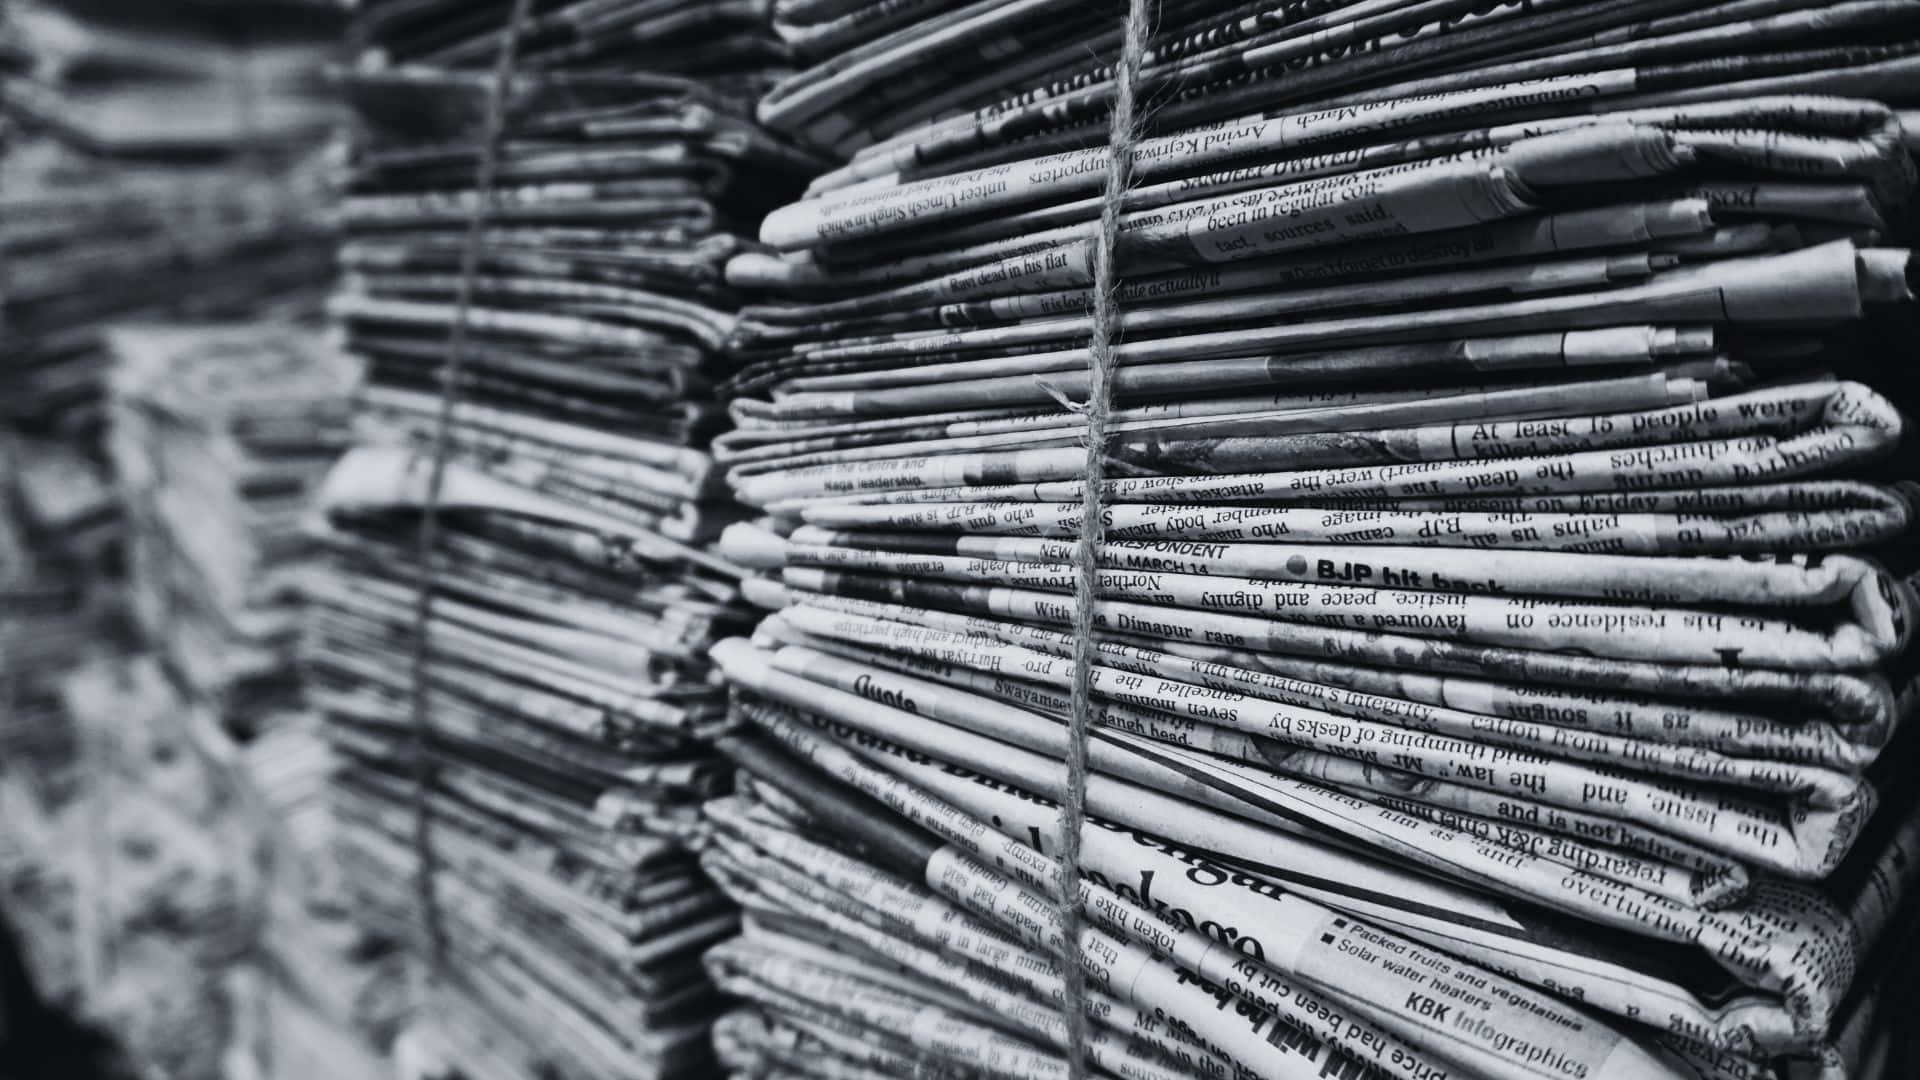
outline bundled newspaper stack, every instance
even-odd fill
[[[764,210],[793,194],[821,161],[762,131],[750,118],[775,42],[745,11],[722,5],[536,4],[502,103],[502,136],[491,191],[479,193],[492,73],[509,4],[373,3],[361,12],[370,60],[344,78],[361,124],[343,209],[345,282],[332,303],[352,352],[367,361],[362,444],[343,459],[324,493],[335,572],[322,584],[309,661],[343,766],[334,790],[349,889],[368,915],[421,946],[435,988],[396,1051],[409,1071],[452,1067],[470,1077],[666,1077],[709,1069],[714,992],[698,960],[703,948],[735,929],[737,915],[676,839],[729,774],[704,737],[725,722],[725,691],[707,656],[714,641],[749,629],[755,613],[737,597],[741,571],[706,550],[737,515],[704,447],[725,418],[713,399],[738,305],[724,281],[725,262],[746,248]],[[743,45],[699,64],[698,79],[627,65]],[[469,304],[462,306],[463,258],[473,219],[481,217]],[[442,397],[455,351],[464,361],[442,433]],[[433,546],[422,563],[422,509],[435,503]],[[423,587],[433,590],[424,638],[417,603]]]
[[[1893,105],[1913,105],[1920,7],[1903,3],[1434,4],[1164,5],[1141,80],[1146,128],[1119,223],[1116,404],[1103,460],[1084,932],[1094,1064],[1108,1073],[1431,1076],[1887,1076],[1914,955],[1916,808],[1910,770],[1913,454],[1900,448],[1911,349],[1909,217],[1916,173]],[[734,494],[767,517],[731,530],[722,551],[770,574],[747,593],[778,614],[717,652],[749,727],[726,747],[753,778],[711,808],[710,869],[749,907],[748,936],[709,955],[719,981],[754,1004],[718,1029],[724,1060],[745,1074],[827,1058],[853,1076],[942,1067],[1045,1077],[1065,1072],[1051,869],[1073,669],[1074,541],[1082,529],[1092,236],[1106,178],[1109,75],[1056,4],[946,7],[822,60],[762,101],[761,118],[850,157],[767,223],[728,276],[778,297],[742,313],[732,431],[715,442]],[[959,76],[970,49],[997,61]]]
[[[351,438],[349,414],[356,367],[314,327],[281,320],[206,324],[162,323],[123,326],[109,333],[108,346],[116,362],[109,376],[110,422],[106,443],[128,519],[126,555],[130,605],[143,628],[194,691],[246,731],[267,725],[270,714],[299,708],[294,655],[306,585],[319,556],[306,529],[319,483]]]

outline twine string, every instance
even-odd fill
[[[414,791],[412,843],[416,854],[416,885],[430,971],[438,972],[445,963],[446,937],[437,897],[437,860],[432,838],[431,798],[435,775],[431,760],[433,727],[427,678],[431,620],[441,572],[438,556],[439,513],[454,416],[464,385],[473,292],[480,265],[489,207],[497,173],[519,43],[531,11],[532,0],[513,0],[489,87],[478,150],[473,209],[467,221],[424,492],[417,531],[416,562],[421,576],[413,610],[409,679],[409,705]]]
[[[1081,832],[1085,821],[1089,734],[1092,710],[1091,677],[1097,654],[1094,643],[1095,611],[1098,595],[1098,552],[1104,538],[1103,507],[1114,362],[1112,349],[1120,334],[1117,247],[1124,196],[1131,184],[1141,126],[1136,93],[1152,23],[1152,0],[1129,0],[1121,57],[1114,76],[1115,96],[1110,120],[1108,165],[1100,218],[1092,255],[1093,309],[1088,392],[1083,411],[1087,422],[1081,520],[1075,552],[1074,671],[1066,753],[1066,791],[1060,807],[1057,899],[1062,942],[1069,1078],[1083,1080],[1087,1075],[1087,994],[1082,971],[1080,940],[1084,919],[1080,895]]]

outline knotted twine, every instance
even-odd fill
[[[1120,331],[1116,248],[1124,197],[1132,181],[1136,144],[1141,131],[1135,94],[1149,35],[1153,0],[1129,0],[1121,57],[1113,75],[1114,101],[1110,119],[1108,164],[1101,213],[1090,259],[1093,282],[1093,309],[1090,348],[1081,523],[1075,551],[1074,670],[1066,752],[1067,784],[1059,815],[1060,849],[1056,898],[1062,942],[1069,1078],[1081,1080],[1087,1076],[1087,998],[1079,943],[1084,917],[1080,895],[1081,831],[1085,822],[1089,732],[1092,712],[1092,670],[1097,658],[1094,637],[1099,550],[1104,538],[1103,501],[1113,370],[1113,348]]]
[[[417,533],[416,557],[421,579],[413,610],[409,681],[409,702],[414,791],[412,841],[416,856],[416,886],[430,973],[436,973],[445,965],[446,937],[436,893],[437,860],[432,841],[431,797],[435,775],[431,762],[433,727],[427,681],[430,623],[442,571],[438,555],[439,509],[451,439],[452,421],[463,389],[473,291],[480,264],[492,191],[494,187],[520,41],[533,0],[513,0],[487,94],[476,167],[474,201],[466,228],[426,480]]]

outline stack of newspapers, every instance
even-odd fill
[[[118,654],[95,643],[54,682],[54,700],[29,716],[8,713],[0,772],[0,896],[41,996],[125,1042],[143,1075],[195,1080],[213,1077],[379,1077],[387,1074],[378,1045],[392,1036],[406,1005],[406,982],[395,952],[350,919],[339,895],[325,803],[331,755],[312,722],[281,724],[240,748],[218,727],[218,716],[191,689],[170,681],[156,655]]]
[[[343,891],[328,794],[336,759],[317,716],[307,715],[267,730],[240,748],[237,762],[260,826],[258,841],[262,879],[259,899],[260,939],[251,963],[232,976],[250,1007],[243,1010],[256,1044],[257,1066],[265,1076],[295,1080],[348,1076],[382,1078],[393,1075],[383,1053],[405,1017],[410,997],[407,969],[397,943],[358,923]]]
[[[207,5],[131,0],[22,0],[0,6],[0,415],[7,445],[3,506],[34,551],[34,604],[7,612],[17,648],[0,653],[0,677],[15,683],[49,683],[80,654],[83,639],[106,630],[124,521],[99,441],[108,357],[101,332],[112,320],[182,313],[247,313],[312,292],[332,272],[315,146],[331,113],[317,79],[338,14],[292,15],[280,1],[231,8],[217,19]]]
[[[144,630],[195,693],[225,713],[230,723],[248,731],[266,725],[268,713],[298,707],[294,657],[303,597],[318,556],[307,528],[317,490],[334,460],[350,441],[350,396],[355,380],[355,366],[313,326],[277,321],[132,324],[110,331],[109,418],[107,445],[128,523],[125,542],[129,604]]]
[[[0,418],[72,431],[91,422],[105,359],[97,344],[100,323],[127,315],[184,308],[204,312],[251,307],[326,278],[330,253],[319,208],[324,196],[313,148],[325,137],[336,113],[319,77],[338,18],[324,12],[298,17],[278,0],[216,17],[207,6],[126,1],[81,4],[23,0],[0,9],[0,113],[11,129],[0,153],[0,310],[11,346],[0,368]]]
[[[18,712],[28,696],[48,700],[59,672],[109,623],[116,597],[107,582],[117,562],[122,523],[115,492],[102,464],[79,448],[55,438],[0,431],[0,579],[5,580],[5,603],[0,606],[0,632],[6,635],[5,648],[0,650],[0,680],[13,695],[15,714],[8,719],[29,727]]]
[[[153,3],[148,0],[14,0],[0,17],[7,43],[0,51],[0,99],[10,111],[72,143],[108,156],[192,156],[219,146],[250,144],[262,147],[310,143],[325,135],[337,119],[332,95],[321,76],[321,65],[334,47],[340,19],[317,0],[265,0],[249,4]]]
[[[27,677],[39,655],[15,660],[59,621],[62,587],[49,586],[6,516],[0,514],[0,591],[0,654],[8,661],[0,671],[0,812],[8,826],[0,832],[0,900],[14,934],[21,962],[42,1000],[64,1005],[71,1002],[79,990],[79,968],[73,931],[74,887],[72,868],[48,859],[58,813],[72,803],[79,786],[79,737],[60,700],[57,681]]]
[[[111,320],[182,311],[212,315],[253,309],[326,280],[329,249],[314,215],[318,193],[292,194],[293,173],[263,175],[203,164],[135,166],[95,159],[49,139],[24,137],[0,157],[0,299],[11,346],[0,376],[6,395],[0,418],[65,435],[85,435],[96,420],[108,358],[100,346],[100,327]]]
[[[1910,227],[1915,171],[1897,109],[1920,101],[1920,6],[1902,2],[1161,4],[1140,80],[1144,128],[1119,222],[1115,404],[1099,463],[1100,510],[1081,970],[1063,969],[1052,892],[1073,669],[1074,545],[1084,522],[1092,238],[1106,180],[1114,12],[1038,1],[1008,4],[781,4],[775,21],[811,64],[761,101],[760,119],[845,159],[767,221],[728,278],[768,297],[742,313],[729,409],[738,427],[714,442],[730,488],[764,517],[729,529],[722,553],[765,572],[745,593],[773,613],[751,638],[717,646],[741,726],[720,744],[745,771],[734,795],[709,804],[705,864],[747,910],[745,935],[708,953],[716,982],[748,1002],[715,1029],[721,1059],[738,1074],[1066,1076],[1065,978],[1087,978],[1090,1061],[1112,1076],[1691,1077],[1912,1076],[1901,1016],[1913,991],[1920,816],[1911,779],[1914,455],[1900,443],[1913,398]]]
[[[714,398],[739,304],[723,277],[769,207],[792,197],[826,161],[764,131],[750,117],[778,45],[745,4],[535,4],[501,108],[503,131],[491,191],[479,187],[495,61],[509,4],[387,2],[362,5],[363,63],[343,79],[360,121],[342,210],[344,283],[331,304],[351,350],[368,365],[359,414],[363,442],[344,457],[323,493],[333,570],[319,586],[308,666],[343,764],[333,792],[347,887],[368,917],[419,943],[433,988],[396,1052],[414,1069],[452,1067],[473,1078],[704,1076],[716,997],[699,955],[737,926],[737,915],[678,840],[730,773],[704,737],[725,723],[725,689],[707,655],[715,641],[747,631],[756,613],[738,597],[741,571],[708,550],[738,515],[704,448],[725,419]],[[475,217],[479,247],[468,294],[461,267]],[[433,545],[422,558],[422,508],[433,501]],[[454,352],[463,359],[449,412],[442,412]],[[699,78],[662,72],[682,55]],[[417,598],[432,589],[423,642]]]
[[[141,1075],[183,1079],[219,1076],[231,1048],[236,1005],[220,974],[246,947],[252,931],[246,822],[234,814],[237,792],[217,758],[211,722],[178,695],[153,659],[97,647],[59,680],[61,719],[77,742],[70,761],[47,755],[11,757],[0,781],[15,864],[9,867],[9,918],[19,912],[32,955],[66,954],[72,973],[65,989],[78,1016],[105,1029],[126,1046]],[[56,792],[36,774],[71,769],[76,782]]]

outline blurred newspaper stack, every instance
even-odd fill
[[[306,16],[282,2],[218,9],[192,3],[60,3],[53,0],[19,0],[0,9],[0,34],[10,46],[0,57],[0,109],[14,126],[0,158],[0,296],[10,349],[0,376],[7,420],[71,429],[84,426],[99,395],[99,324],[128,315],[183,309],[205,313],[249,309],[325,280],[329,270],[315,150],[331,128],[336,113],[320,79],[338,18],[318,10]]]
[[[8,624],[28,627],[0,662],[17,683],[48,682],[78,654],[78,641],[107,628],[122,525],[114,484],[97,441],[107,360],[101,332],[111,320],[186,312],[212,314],[254,311],[269,303],[314,304],[314,287],[331,275],[317,148],[332,114],[317,78],[339,16],[318,10],[305,17],[279,1],[216,9],[200,3],[18,1],[0,6],[0,385],[0,420],[8,442],[3,513],[34,549],[36,606]]]
[[[1823,1078],[1913,1075],[1900,1016],[1913,984],[1920,819],[1912,777],[1915,456],[1900,440],[1914,398],[1911,203],[1916,173],[1897,108],[1920,103],[1920,4],[1764,2],[1217,4],[1164,2],[1141,80],[1145,128],[1120,220],[1116,401],[1103,468],[1084,963],[1096,1070],[1118,1075]],[[781,4],[776,24],[811,64],[761,100],[760,119],[846,159],[769,217],[728,278],[776,297],[742,312],[729,408],[738,426],[714,443],[731,489],[766,518],[730,529],[721,552],[768,574],[745,591],[777,614],[716,652],[747,727],[724,746],[753,777],[709,809],[708,869],[748,907],[747,935],[708,954],[717,981],[752,1002],[715,1032],[735,1073],[1066,1075],[1050,869],[1073,665],[1073,546],[1083,524],[1091,235],[1101,207],[1117,18],[1108,5],[823,3]]]
[[[54,813],[71,804],[81,789],[79,733],[64,710],[55,678],[26,678],[50,657],[36,651],[40,638],[52,636],[63,651],[80,644],[59,634],[59,585],[50,587],[10,528],[11,519],[0,514],[0,559],[3,563],[4,604],[0,608],[0,740],[0,816],[7,824],[0,832],[0,896],[28,972],[41,998],[59,1008],[73,1001],[81,988],[79,963],[75,948],[73,866],[49,860]],[[51,654],[69,658],[70,651]]]
[[[211,3],[201,0],[17,0],[6,9],[9,49],[1,60],[9,74],[0,87],[10,111],[71,145],[105,156],[186,157],[216,155],[228,149],[311,145],[331,132],[338,113],[319,67],[333,46],[340,22],[319,0],[258,0],[246,3]]]
[[[261,933],[254,963],[235,972],[236,987],[256,1006],[242,1013],[249,1022],[246,1041],[262,1076],[274,1080],[317,1080],[345,1076],[374,1078],[398,1075],[387,1052],[410,1010],[410,985],[404,959],[391,938],[372,932],[357,920],[342,880],[328,790],[337,762],[318,716],[310,714],[262,733],[240,750],[239,764],[264,827],[259,843],[263,877],[260,900]]]
[[[179,699],[151,659],[127,658],[96,648],[61,680],[58,721],[71,731],[70,759],[48,752],[10,757],[0,783],[7,805],[9,913],[23,922],[32,953],[65,955],[73,968],[69,986],[80,1012],[124,1043],[141,1074],[183,1079],[222,1076],[236,1007],[219,973],[249,946],[249,845],[240,840],[245,824],[232,813],[237,792],[210,752],[206,724]],[[69,771],[74,783],[49,786],[44,776]]]
[[[7,824],[0,850],[0,892],[43,991],[122,1041],[143,1076],[207,1078],[382,1076],[386,1068],[378,1045],[391,1039],[404,1012],[406,983],[391,951],[346,917],[334,866],[324,795],[332,761],[314,718],[273,728],[242,749],[221,730],[216,714],[168,678],[156,656],[120,652],[96,640],[57,682],[56,696],[17,737],[10,731],[0,772],[0,804]]]
[[[715,998],[699,953],[736,926],[736,914],[676,839],[729,774],[704,738],[724,722],[725,692],[706,655],[713,642],[749,629],[755,613],[737,597],[740,571],[707,550],[736,515],[704,449],[724,418],[713,398],[738,306],[722,275],[764,213],[824,164],[758,128],[749,115],[779,48],[752,5],[536,3],[507,95],[496,180],[483,205],[475,183],[506,2],[363,4],[359,29],[369,52],[344,80],[361,122],[343,209],[345,282],[331,305],[368,376],[360,417],[365,440],[334,471],[325,494],[335,570],[321,587],[309,661],[343,766],[334,790],[350,889],[364,916],[421,945],[433,991],[395,1050],[405,1071],[477,1078],[705,1076]],[[464,372],[450,416],[436,543],[423,566],[419,546],[470,220],[484,215],[465,333]],[[416,638],[416,597],[429,581],[434,592],[426,646]],[[428,696],[425,726],[412,713],[415,686]]]
[[[0,430],[0,582],[5,596],[0,611],[0,679],[13,708],[5,723],[23,730],[31,727],[29,702],[47,703],[55,696],[58,675],[96,636],[113,631],[117,598],[107,581],[117,566],[121,518],[111,479],[97,460],[66,442]]]
[[[316,490],[333,462],[350,441],[349,412],[356,367],[313,326],[279,321],[206,324],[135,324],[112,330],[108,448],[129,520],[126,541],[130,603],[140,624],[196,693],[216,707],[236,730],[251,731],[267,724],[273,712],[299,708],[294,656],[302,603],[318,556],[309,532]]]

